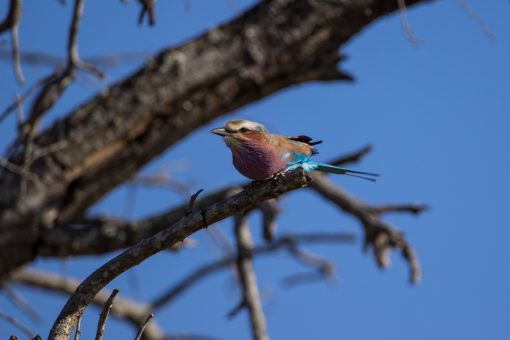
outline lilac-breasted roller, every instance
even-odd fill
[[[304,135],[288,137],[272,134],[260,123],[246,120],[231,120],[226,123],[223,128],[218,128],[211,130],[212,133],[222,136],[226,144],[231,149],[234,167],[243,175],[253,180],[262,180],[285,170],[291,170],[301,166],[307,171],[316,170],[329,173],[348,175],[374,181],[373,177],[378,176],[377,174],[350,170],[323,163],[312,161],[310,157],[318,153],[314,146],[323,142],[314,140]]]

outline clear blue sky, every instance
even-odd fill
[[[243,179],[231,166],[229,152],[219,139],[207,131],[236,116],[259,121],[281,134],[307,134],[324,140],[319,157],[323,161],[370,143],[376,148],[357,168],[385,175],[375,184],[341,176],[332,179],[356,197],[372,203],[425,202],[432,208],[420,217],[389,215],[386,219],[403,231],[419,255],[424,273],[423,281],[415,287],[408,284],[407,267],[398,254],[392,254],[393,265],[387,270],[378,270],[371,256],[362,252],[360,242],[354,245],[317,246],[306,248],[332,260],[338,267],[338,281],[330,286],[322,282],[286,289],[281,284],[282,277],[303,270],[283,253],[258,259],[255,263],[270,335],[275,339],[510,339],[510,280],[508,246],[510,226],[508,221],[510,146],[510,64],[510,4],[505,1],[468,1],[491,27],[497,39],[490,42],[476,21],[452,0],[423,5],[409,11],[410,24],[421,44],[411,45],[402,31],[398,14],[378,21],[353,39],[343,50],[350,58],[342,67],[355,75],[356,83],[308,84],[288,89],[211,123],[180,143],[146,168],[147,173],[169,163],[175,170],[175,179],[191,181],[193,189],[203,188],[207,191]],[[188,11],[183,1],[158,1],[156,28],[136,26],[138,7],[133,0],[126,6],[117,1],[87,1],[78,44],[82,57],[143,50],[149,53],[184,41],[236,15],[253,1],[234,0],[234,10],[223,0],[192,1]],[[246,313],[228,321],[224,315],[238,302],[232,272],[225,271],[202,282],[168,308],[156,314],[156,319],[168,333],[201,333],[221,339],[249,339]],[[221,255],[204,231],[192,236],[197,242],[197,249],[155,256],[108,286],[121,288],[121,295],[140,300],[153,297],[197,266]],[[20,33],[22,51],[45,51],[63,57],[71,6],[62,7],[58,1],[25,1]],[[312,193],[303,190],[284,197],[278,232],[311,231],[351,231],[362,237],[360,226]],[[92,209],[118,216],[140,217],[183,201],[182,196],[159,189],[139,189],[134,211],[125,212],[128,189],[121,187]],[[32,324],[0,295],[0,310],[11,313],[44,337],[64,303],[63,297],[19,289],[44,318],[40,324]],[[83,278],[115,254],[102,257],[89,257],[76,260],[38,260],[34,266]],[[63,115],[105,85],[82,75],[51,113],[52,118]],[[1,62],[0,103],[4,108],[17,90],[9,62]],[[132,329],[113,319],[107,325],[106,338],[133,337]],[[98,310],[89,307],[82,328],[87,339],[95,332]],[[15,132],[13,118],[0,125],[0,145],[3,149]],[[136,64],[106,70],[108,84],[135,70]],[[49,68],[23,66],[29,84],[50,72]],[[0,319],[0,338],[17,332]],[[230,236],[231,221],[223,221],[216,226]],[[251,227],[258,240],[259,226],[255,217]],[[1,46],[9,41],[6,34],[0,37]],[[0,13],[5,13],[6,3],[0,3]],[[134,288],[133,282],[138,280],[140,288]]]

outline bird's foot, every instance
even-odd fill
[[[287,170],[285,169],[283,170],[282,170],[270,176],[269,179],[274,180],[284,177],[284,175]]]

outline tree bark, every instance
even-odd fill
[[[40,157],[32,163],[29,169],[31,176],[4,168],[0,173],[0,279],[13,270],[37,257],[45,246],[45,233],[62,228],[82,217],[88,208],[116,186],[131,177],[144,165],[193,131],[214,119],[284,88],[307,81],[353,80],[350,76],[339,70],[337,64],[341,59],[338,48],[374,20],[399,8],[397,0],[268,0],[260,3],[229,23],[219,26],[180,46],[163,50],[132,75],[106,89],[65,116],[35,138],[33,150],[42,150],[58,143],[64,143],[64,147]],[[11,164],[23,166],[25,148],[21,148],[8,160]],[[428,0],[406,0],[407,7]]]

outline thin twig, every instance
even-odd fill
[[[81,315],[78,320],[75,333],[74,340],[79,340],[79,338],[81,334],[81,326],[82,318],[83,316]]]
[[[262,221],[263,239],[268,242],[272,241],[274,239],[274,235],[276,231],[276,221],[277,217],[280,212],[277,202],[274,198],[273,200],[269,200],[262,203],[259,207],[262,213]]]
[[[237,254],[232,254],[223,259],[214,261],[210,263],[201,266],[179,281],[169,289],[151,302],[151,309],[156,310],[161,308],[172,302],[179,296],[203,279],[212,273],[229,267],[237,261]],[[285,250],[288,244],[315,243],[352,243],[355,239],[353,234],[347,233],[331,233],[315,232],[304,234],[289,234],[280,236],[279,238],[270,243],[253,248],[251,255],[254,258],[263,255],[270,254],[277,251]]]
[[[142,24],[145,17],[146,16],[147,16],[149,25],[154,27],[155,23],[155,0],[139,0],[139,2],[141,6],[141,8],[138,20],[138,24],[140,25]]]
[[[457,0],[458,5],[465,10],[468,15],[479,24],[483,32],[489,40],[494,41],[496,40],[496,37],[492,30],[490,26],[465,0]]]
[[[48,80],[34,100],[29,117],[25,123],[32,129],[41,116],[54,105],[74,78],[76,69],[80,68],[96,74],[102,76],[101,72],[97,70],[91,65],[87,64],[79,59],[78,53],[77,40],[78,29],[83,12],[84,0],[75,0],[73,9],[73,13],[70,28],[68,33],[67,52],[67,64],[62,71],[58,70],[48,77]]]
[[[407,10],[405,2],[405,0],[397,0],[399,8],[401,22],[402,28],[405,34],[411,43],[415,44],[419,42],[418,41],[411,29],[408,19],[407,14]]]
[[[0,123],[12,112],[16,111],[19,105],[25,101],[33,92],[42,86],[43,86],[49,81],[48,77],[47,77],[38,81],[30,86],[21,96],[17,96],[17,99],[15,100],[0,113]]]
[[[20,85],[23,85],[25,81],[21,67],[20,56],[19,46],[18,29],[18,23],[11,28],[12,53],[12,57],[13,61],[14,72],[17,80]]]
[[[30,338],[34,338],[34,333],[26,326],[15,318],[11,316],[0,311],[0,318],[6,321],[14,326],[24,333]]]
[[[154,316],[152,313],[151,314],[150,313],[142,324],[137,334],[136,335],[135,340],[140,340],[148,324]]]
[[[371,152],[373,148],[372,145],[369,144],[355,151],[339,157],[328,162],[328,164],[333,164],[331,165],[339,166],[344,165],[350,163],[355,163],[361,161],[361,159],[367,155]]]
[[[61,293],[68,297],[74,292],[81,282],[81,280],[44,271],[29,269],[31,270],[24,269],[14,272],[9,279],[11,283],[24,285],[31,288],[40,289],[55,293]],[[150,310],[148,306],[144,304],[137,303],[129,299],[117,296],[111,311],[112,316],[127,322],[138,331],[140,325],[145,319]],[[159,339],[163,338],[163,332],[155,322],[151,322],[147,327],[144,333],[147,339]],[[96,294],[92,303],[102,309],[112,293],[104,290]]]
[[[95,55],[88,57],[83,57],[82,60],[99,68],[113,68],[124,64],[133,63],[138,63],[150,57],[154,53],[147,51],[129,51],[125,52],[120,52],[112,54],[100,55]],[[20,59],[24,66],[45,66],[54,67],[65,64],[67,57],[63,58],[59,56],[39,51],[28,51],[20,51]],[[0,48],[0,60],[9,59],[7,60],[12,60],[12,50],[7,48]]]
[[[407,212],[413,214],[420,214],[430,208],[426,204],[415,203],[413,204],[388,204],[384,205],[376,206],[372,209],[374,213],[379,214],[391,212]]]
[[[199,189],[196,193],[191,196],[188,207],[188,214],[189,214],[193,212],[193,208],[196,200],[201,192],[203,192],[203,189]]]
[[[314,272],[298,273],[288,277],[283,280],[284,285],[288,287],[295,286],[299,284],[311,282],[315,282],[319,280],[330,280],[335,278],[335,272],[334,265],[329,261],[324,259],[298,248],[294,242],[289,242],[286,248],[289,254],[296,260],[305,265],[310,266],[316,269]]]
[[[10,0],[9,10],[4,20],[0,24],[0,34],[7,30],[11,30],[11,47],[13,67],[16,79],[21,86],[24,82],[24,78],[21,70],[20,61],[19,45],[18,32],[18,28],[21,15],[21,0]]]
[[[20,177],[31,181],[32,183],[37,184],[39,183],[37,176],[32,173],[27,171],[24,168],[17,165],[2,157],[0,157],[0,166],[15,174],[19,175]]]
[[[105,303],[99,317],[95,340],[101,340],[103,336],[106,322],[107,320],[113,305],[114,300],[116,296],[119,292],[119,288],[115,288],[108,299]]]

